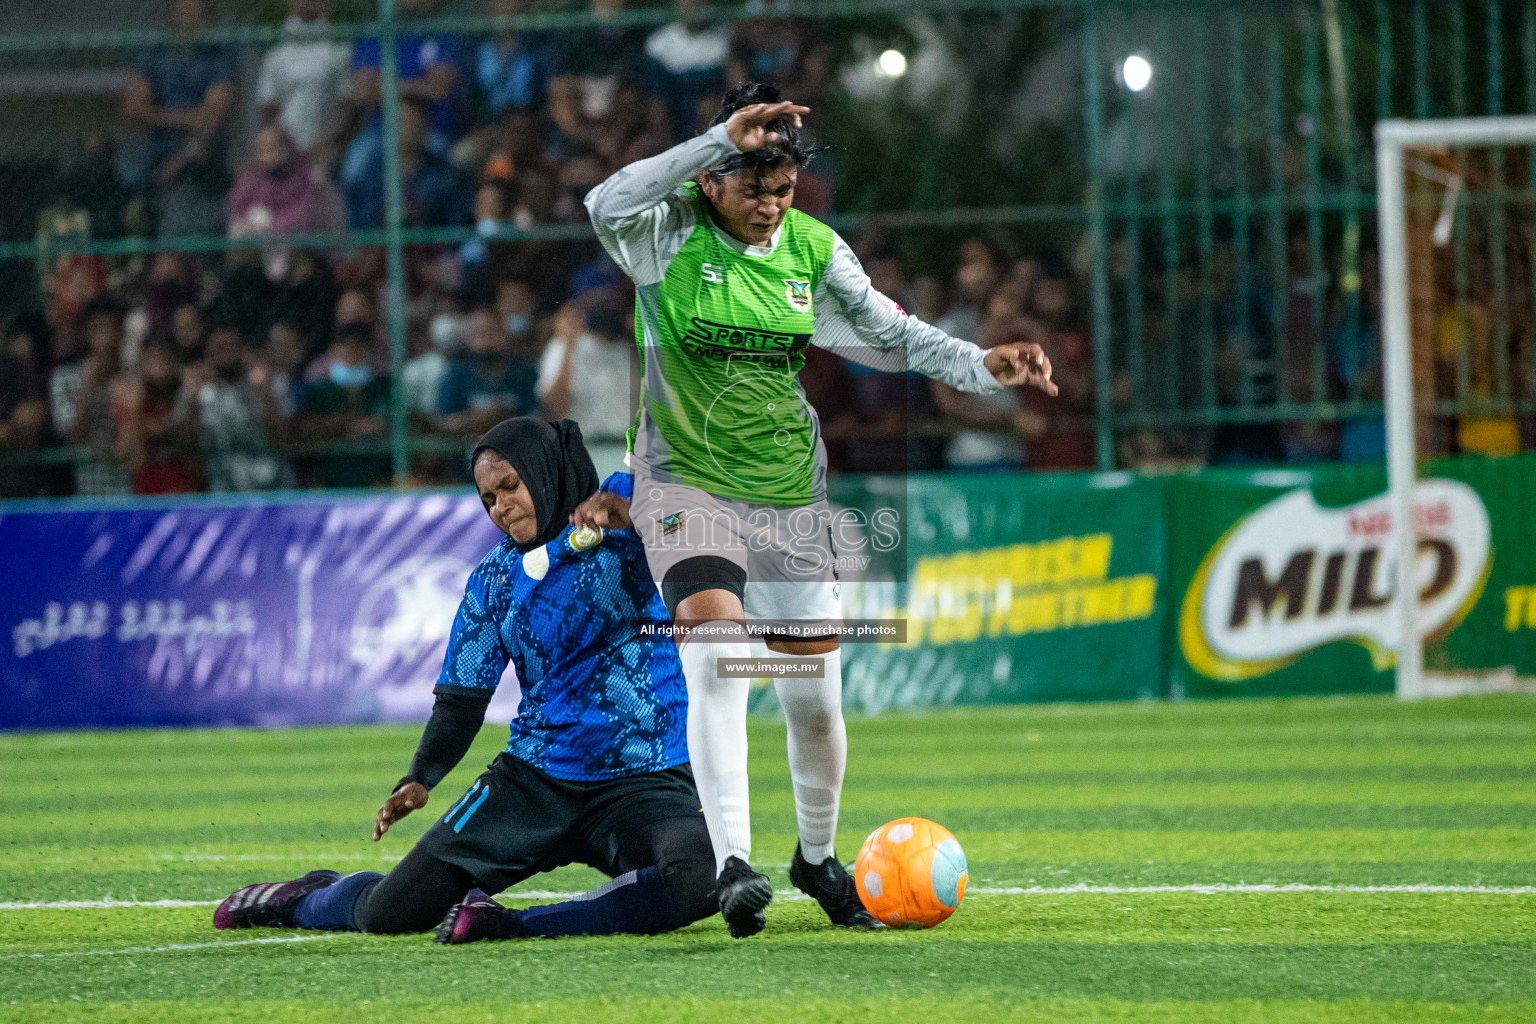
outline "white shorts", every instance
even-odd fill
[[[841,624],[842,616],[839,569],[832,537],[830,508],[825,500],[802,506],[777,506],[712,495],[696,487],[650,479],[636,474],[630,514],[646,550],[649,568],[657,584],[664,584],[673,569],[689,559],[706,556],[729,561],[745,579],[742,598],[746,619],[795,623],[797,633],[811,634],[815,623]]]

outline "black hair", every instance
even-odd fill
[[[247,332],[245,323],[232,303],[226,299],[221,299],[203,311],[202,321],[205,329],[210,332],[220,330],[234,330],[244,336]]]
[[[824,151],[826,147],[807,146],[792,116],[785,116],[770,122],[765,126],[767,130],[779,134],[777,140],[750,152],[734,154],[721,164],[709,169],[711,175],[722,175],[748,170],[756,174],[787,165],[797,168],[807,165],[815,155]],[[737,111],[747,106],[782,102],[782,95],[777,87],[768,83],[750,82],[741,84],[725,92],[720,110],[711,123],[711,127],[724,123]]]
[[[501,200],[509,211],[515,205],[516,197],[515,182],[499,177],[481,178],[476,187],[477,191],[489,187],[494,189],[499,195]],[[510,219],[509,212],[506,219]]]
[[[161,351],[167,353],[176,361],[180,362],[180,354],[170,338],[162,334],[157,334],[145,339],[140,348],[140,357],[151,351]]]
[[[1039,257],[1040,270],[1036,279],[1041,280],[1069,280],[1074,276],[1067,262],[1058,255],[1054,254],[1047,254]]]
[[[112,318],[120,327],[125,317],[126,312],[121,302],[112,293],[103,293],[88,301],[83,307],[80,319],[82,323],[87,322],[91,319],[98,316],[106,316]]]

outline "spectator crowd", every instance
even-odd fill
[[[365,486],[388,482],[391,396],[399,392],[413,432],[461,441],[511,413],[573,416],[593,438],[621,441],[632,414],[636,376],[631,289],[592,239],[505,242],[494,237],[501,226],[585,225],[584,193],[626,162],[659,152],[708,124],[727,81],[759,77],[814,101],[825,81],[825,52],[801,22],[775,18],[726,27],[698,22],[699,0],[679,0],[676,21],[653,31],[612,23],[624,0],[592,0],[595,28],[570,32],[504,31],[482,37],[410,32],[409,22],[438,14],[436,0],[399,0],[406,29],[397,39],[400,157],[406,227],[478,229],[467,244],[411,246],[407,253],[407,358],[398,383],[389,378],[383,255],[377,248],[302,247],[294,236],[380,228],[386,218],[380,41],[328,39],[332,0],[289,0],[282,40],[260,55],[251,95],[241,95],[238,53],[197,37],[209,24],[206,0],[168,0],[166,17],[183,41],[147,49],[134,60],[117,120],[73,147],[38,238],[153,233],[165,238],[224,235],[245,244],[212,254],[172,251],[118,259],[71,254],[39,260],[35,294],[5,317],[0,373],[0,491],[8,495]],[[411,465],[416,483],[463,479],[457,458],[418,453]],[[524,14],[524,0],[485,0],[490,15]],[[825,202],[830,189],[811,172],[801,202]],[[69,459],[40,457],[68,445]]]
[[[382,227],[385,203],[380,40],[326,38],[331,0],[289,0],[283,40],[261,54],[252,97],[240,94],[235,56],[219,45],[187,40],[139,54],[122,98],[120,124],[84,137],[69,156],[38,236],[223,235],[245,243],[223,252],[40,258],[34,297],[8,315],[0,339],[0,495],[107,494],[387,484],[391,397],[398,392],[413,432],[461,441],[511,413],[575,417],[591,438],[620,439],[632,416],[637,376],[631,287],[591,238],[504,241],[499,228],[586,224],[583,196],[618,167],[660,151],[706,126],[727,83],[763,79],[814,108],[829,90],[829,53],[807,21],[771,14],[725,26],[696,19],[703,0],[676,0],[674,21],[652,31],[613,21],[625,0],[592,0],[595,28],[558,32],[507,30],[481,38],[404,30],[397,40],[400,156],[406,226],[474,228],[470,242],[407,248],[407,356],[399,382],[390,379],[381,250],[296,245],[292,236]],[[1062,392],[1054,401],[1012,390],[985,397],[964,394],[915,375],[876,372],[812,348],[802,380],[821,421],[835,470],[1093,468],[1097,387],[1083,256],[1032,253],[995,234],[961,240],[947,269],[908,276],[894,238],[872,228],[852,240],[876,285],[912,313],[983,346],[1035,340],[1049,351]],[[1144,366],[1139,376],[1118,372],[1107,389],[1118,411],[1148,414],[1200,404],[1205,370],[1214,370],[1217,404],[1273,401],[1322,359],[1325,394],[1288,393],[1291,401],[1380,398],[1373,271],[1343,316],[1340,297],[1296,267],[1282,296],[1233,274],[1228,252],[1209,276],[1183,265],[1166,272],[1119,243],[1112,254],[1116,339],[1137,338],[1138,353],[1112,352],[1115,367]],[[1119,464],[1279,462],[1380,455],[1379,427],[1345,420],[1330,426],[1270,424],[1123,431],[1116,439]],[[815,215],[832,210],[833,178],[819,163],[801,171],[795,205]],[[412,457],[413,483],[459,482],[464,472],[448,446]],[[208,24],[204,0],[170,0],[170,23],[191,40]],[[1131,317],[1123,281],[1133,259],[1152,300]],[[1209,331],[1213,369],[1175,343]],[[1285,321],[1285,350],[1259,344],[1259,326]],[[437,0],[398,0],[404,19],[432,17]],[[522,14],[525,0],[485,0],[486,14]],[[1182,310],[1157,303],[1173,283],[1185,298]],[[64,460],[39,457],[64,445],[86,453]],[[1188,319],[1211,309],[1214,326]]]

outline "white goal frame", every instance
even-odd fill
[[[1395,691],[1400,700],[1427,696],[1423,667],[1423,641],[1418,625],[1415,533],[1413,529],[1412,497],[1417,461],[1406,224],[1405,151],[1414,148],[1536,145],[1536,116],[1507,116],[1417,120],[1393,119],[1379,121],[1375,126],[1379,239],[1382,286],[1382,334],[1389,493],[1392,518],[1397,528],[1391,534],[1396,556],[1395,612],[1399,617],[1400,639],[1396,665]]]

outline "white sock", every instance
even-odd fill
[[[794,677],[778,678],[773,682],[787,722],[788,751],[800,841],[804,858],[814,866],[833,855],[840,797],[847,757],[846,731],[841,711],[841,650],[818,655],[786,655],[774,653],[774,658],[823,658],[824,675],[821,679]]]
[[[679,650],[688,693],[687,737],[691,764],[710,838],[715,852],[717,873],[728,857],[735,856],[749,862],[751,850],[746,718],[751,679],[745,678],[720,678],[717,669],[719,658],[748,658],[751,648],[744,637],[738,642],[684,641]]]

